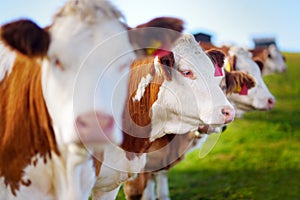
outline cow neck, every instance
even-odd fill
[[[0,107],[0,136],[1,140],[0,149],[0,177],[4,177],[5,184],[10,186],[13,194],[15,195],[21,184],[28,186],[31,184],[31,180],[24,180],[24,168],[30,164],[35,166],[37,163],[38,155],[46,163],[48,158],[51,158],[51,151],[59,154],[50,117],[43,98],[41,82],[41,67],[34,59],[30,59],[20,54],[16,58],[12,72],[4,78],[0,84],[0,92],[1,96]]]
[[[159,89],[164,80],[163,76],[155,73],[156,72],[154,66],[153,57],[149,57],[145,58],[139,59],[132,64],[128,87],[128,97],[126,101],[126,104],[123,115],[123,128],[124,140],[121,146],[126,152],[127,159],[132,159],[138,154],[146,152],[150,144],[151,122],[151,108],[154,102],[157,100],[158,96]],[[138,86],[142,79],[146,77],[150,74],[153,80],[145,88],[142,98],[139,100],[134,100]]]

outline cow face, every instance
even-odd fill
[[[79,1],[68,1],[55,16],[52,25],[43,30],[30,20],[22,20],[5,25],[1,29],[1,37],[5,44],[34,59],[42,60],[42,85],[44,98],[55,130],[55,134],[59,144],[81,143],[97,143],[106,142],[108,138],[116,143],[120,143],[122,138],[121,130],[116,124],[122,125],[122,114],[127,92],[127,80],[130,62],[136,57],[127,31],[128,27],[124,25],[121,14],[107,1],[91,1],[83,0]],[[177,29],[182,30],[182,20],[175,20]],[[142,34],[138,33],[136,37]],[[173,38],[168,42],[172,42]]]
[[[287,67],[283,56],[276,46],[273,44],[267,47],[267,52],[264,70],[263,69],[263,74],[268,74],[274,72],[281,72],[279,73],[285,72]]]
[[[241,115],[244,111],[259,110],[269,110],[273,108],[275,104],[275,99],[268,89],[263,80],[257,62],[256,64],[252,58],[251,53],[241,48],[231,47],[229,52],[230,56],[234,58],[234,62],[230,65],[234,65],[236,70],[244,72],[248,74],[252,75],[255,81],[255,86],[249,90],[247,95],[241,95],[234,93],[228,96],[229,100],[234,104],[237,110],[237,113]]]
[[[222,125],[231,122],[234,118],[234,110],[219,86],[223,76],[217,77],[214,76],[215,68],[213,62],[199,46],[191,34],[185,34],[179,39],[178,39],[172,49],[175,59],[175,63],[174,70],[172,70],[172,81],[164,81],[160,89],[157,100],[152,107],[152,136],[159,137],[159,131],[162,130],[166,133],[185,133],[191,130],[197,130],[198,126],[205,124],[210,124],[214,126]],[[156,127],[156,123],[160,121],[165,121],[164,127]]]

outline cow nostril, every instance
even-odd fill
[[[268,104],[271,105],[275,105],[276,102],[275,99],[271,98],[268,99]]]
[[[229,123],[229,122],[233,121],[235,114],[235,113],[234,109],[228,106],[227,106],[223,108],[222,109],[221,111],[222,113],[225,118],[225,123]]]
[[[230,113],[229,109],[225,108],[224,107],[221,111],[224,116],[227,117],[231,114]]]

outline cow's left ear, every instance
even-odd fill
[[[248,90],[254,87],[255,86],[255,82],[254,78],[250,75],[240,71],[233,71],[229,72],[225,71],[226,83],[226,88],[227,86],[226,92],[227,94],[236,93],[240,93],[243,88],[243,87],[247,89]]]
[[[14,50],[16,50],[30,57],[41,56],[45,56],[47,52],[50,42],[50,37],[49,33],[30,20],[20,20],[3,25],[0,30],[0,37],[3,42]]]
[[[256,57],[253,58],[253,59],[256,64],[257,64],[260,69],[261,73],[262,72],[264,68],[264,64],[262,60],[260,58]]]
[[[183,26],[184,22],[181,19],[169,17],[160,17],[147,22],[148,23],[141,24],[136,27],[129,30],[129,37],[131,42],[137,50],[143,54],[152,55],[156,50],[161,49],[166,50],[170,50],[174,42],[180,37],[182,32],[184,28]]]
[[[159,61],[160,66],[160,71],[163,76],[167,81],[171,81],[172,79],[172,71],[171,73],[173,66],[174,68],[175,61],[173,52],[169,52],[165,51],[165,53],[157,56]]]
[[[221,50],[215,49],[209,49],[211,50],[207,50],[206,52],[211,59],[213,60],[215,65],[218,65],[216,66],[221,68],[222,66],[223,68],[225,55]]]

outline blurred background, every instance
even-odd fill
[[[122,11],[126,18],[129,25],[134,26],[156,17],[163,16],[172,16],[182,18],[186,23],[186,32],[195,33],[202,32],[212,35],[212,42],[217,45],[228,44],[234,44],[245,47],[253,47],[253,43],[252,38],[265,37],[271,37],[276,39],[279,49],[283,51],[294,52],[300,52],[300,0],[294,0],[277,1],[271,0],[242,0],[244,1],[236,0],[183,0],[153,0],[149,1],[133,0],[111,0]],[[8,1],[4,0],[0,0],[0,24],[19,18],[28,18],[32,19],[41,26],[45,26],[50,24],[52,16],[60,6],[64,4],[65,0],[53,0],[49,1],[31,0],[22,1],[12,0]]]
[[[247,113],[243,119],[236,119],[219,138],[215,147],[206,157],[200,158],[199,150],[188,154],[186,159],[169,172],[170,191],[172,200],[192,199],[199,200],[225,199],[294,200],[300,200],[300,84],[299,80],[300,74],[300,0],[204,0],[154,0],[150,1],[134,0],[113,0],[112,2],[123,12],[130,26],[134,26],[156,17],[163,16],[179,17],[186,22],[185,31],[195,34],[200,32],[208,34],[212,42],[217,45],[228,44],[233,44],[243,47],[254,48],[253,38],[274,38],[279,48],[287,59],[287,71],[282,74],[273,74],[263,78],[277,101],[274,109],[268,112],[255,112]],[[0,0],[0,25],[21,18],[30,18],[40,25],[45,26],[51,24],[51,18],[58,8],[64,4],[65,0],[53,0],[49,1],[33,0],[20,1],[12,0],[8,1]],[[117,199],[124,200],[124,195],[121,189]]]

